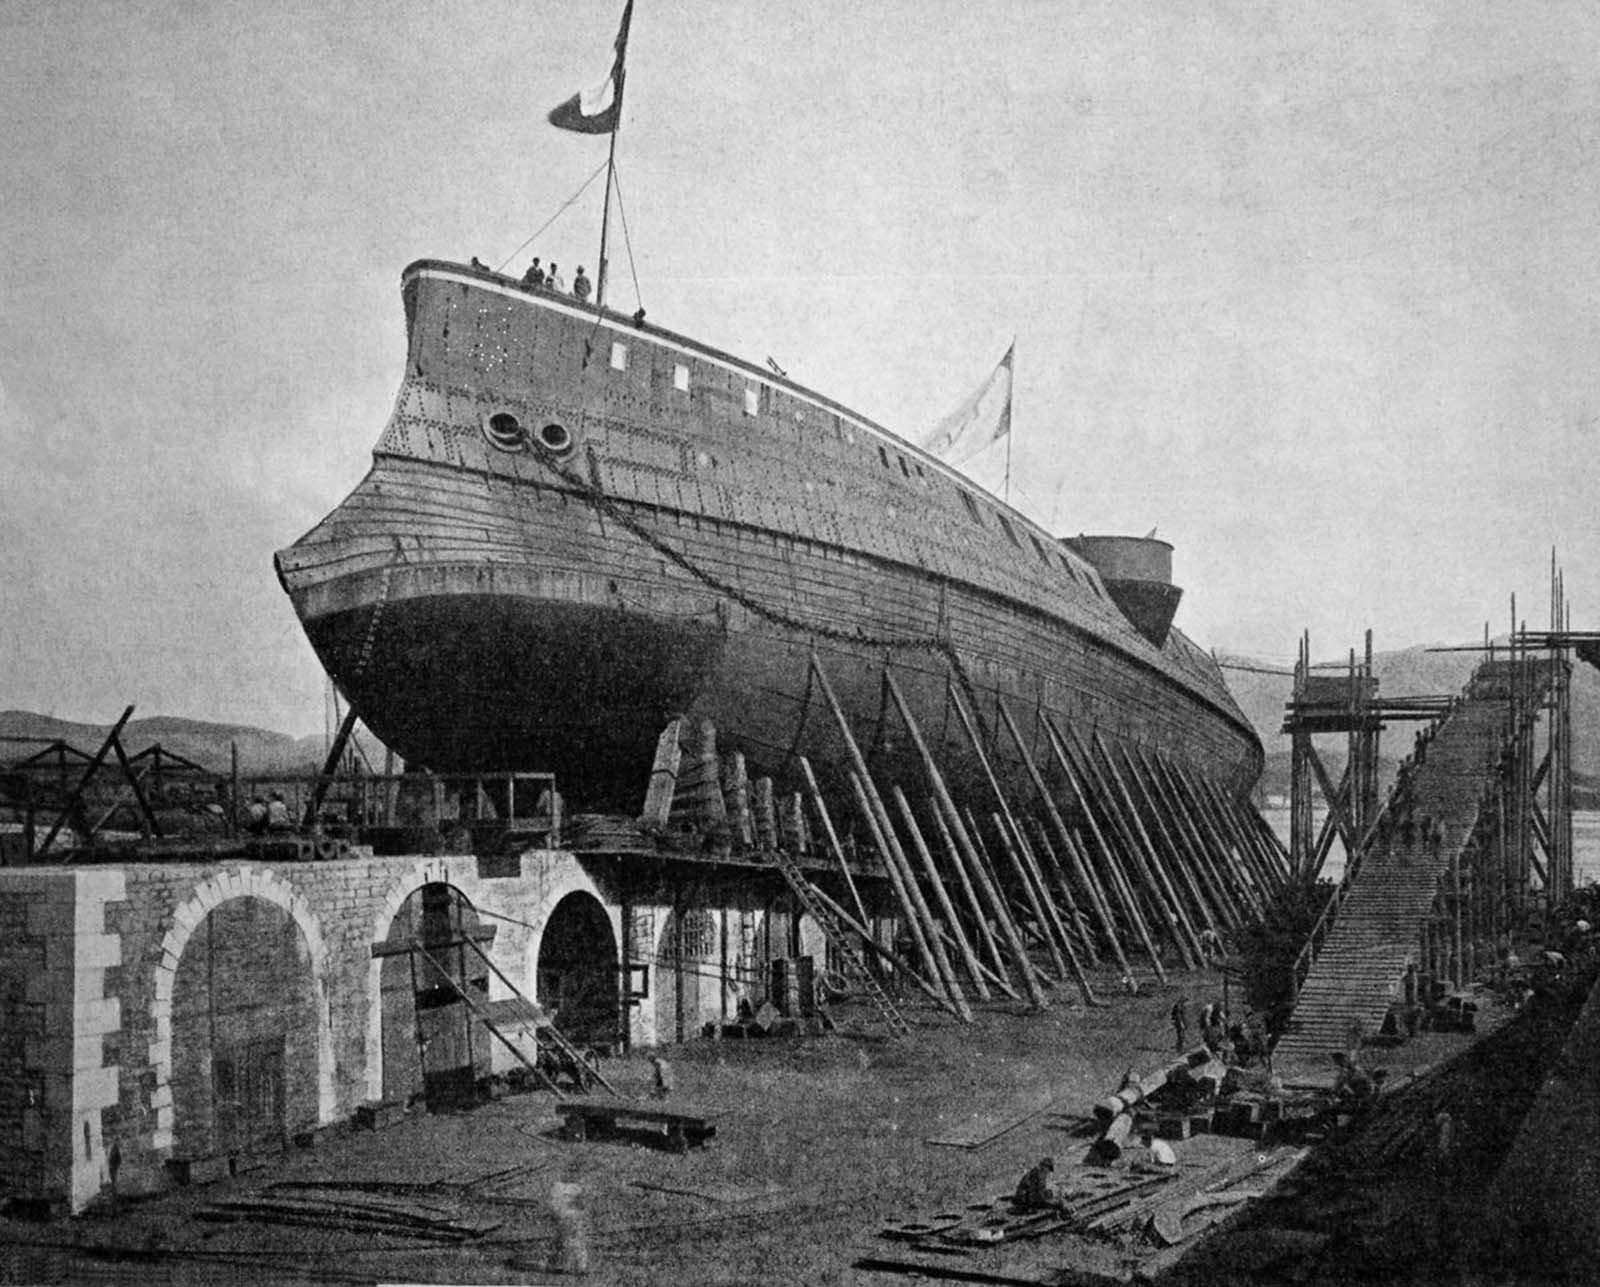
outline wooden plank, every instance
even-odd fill
[[[634,1120],[666,1124],[677,1123],[693,1126],[710,1126],[725,1110],[718,1108],[705,1108],[679,1105],[671,1108],[648,1101],[611,1100],[588,1098],[567,1098],[553,1105],[555,1111],[563,1117],[577,1116],[600,1121]]]
[[[371,957],[378,958],[405,955],[421,948],[445,949],[462,946],[468,942],[493,943],[498,933],[498,926],[480,926],[462,929],[457,937],[423,944],[416,940],[410,939],[374,943],[371,948]]]
[[[925,1145],[975,1151],[988,1145],[1020,1126],[1067,1102],[1070,1097],[1056,1096],[1049,1092],[1037,1092],[1022,1097],[1001,1108],[970,1115],[966,1122],[924,1140]]]

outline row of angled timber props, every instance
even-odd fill
[[[1132,979],[1124,936],[1131,934],[1162,981],[1166,976],[1157,941],[1169,941],[1190,969],[1206,959],[1202,930],[1232,929],[1257,915],[1287,878],[1284,853],[1254,812],[1181,764],[1119,745],[1120,760],[1096,731],[1087,740],[1036,711],[1036,728],[1069,795],[1058,802],[1011,712],[997,699],[997,713],[1028,772],[1037,800],[1023,816],[1002,791],[990,759],[993,746],[950,675],[946,695],[994,801],[984,826],[970,807],[960,810],[893,673],[884,669],[885,711],[892,701],[923,765],[929,793],[919,811],[899,784],[882,793],[815,653],[807,681],[823,696],[847,751],[851,789],[864,831],[884,867],[906,934],[910,959],[901,959],[872,939],[871,920],[810,763],[798,756],[816,825],[809,825],[801,793],[776,800],[770,778],[748,780],[742,755],[731,755],[718,767],[714,728],[704,724],[686,770],[681,720],[670,723],[659,744],[643,820],[660,826],[689,812],[700,829],[747,850],[809,853],[815,836],[835,858],[854,909],[847,909],[795,871],[783,870],[801,904],[821,907],[834,923],[828,937],[846,931],[953,1015],[970,1020],[967,990],[988,1001],[996,992],[1043,1007],[1046,990],[1072,979],[1088,1004],[1097,1004],[1082,964],[1098,965],[1101,943]],[[1029,939],[1044,953],[1037,962],[1028,948]],[[1072,802],[1076,827],[1062,813]]]
[[[1046,1004],[1042,987],[1052,981],[1041,976],[1026,950],[1021,927],[1003,895],[1004,882],[998,880],[973,823],[958,812],[943,775],[905,699],[887,669],[883,672],[886,687],[915,746],[927,777],[931,796],[929,809],[949,863],[974,913],[974,923],[994,965],[994,977],[1008,995],[1015,997],[1006,963],[1006,952],[1020,977],[1030,1002],[1037,1008]],[[1005,944],[1005,953],[986,923],[992,918]],[[820,665],[813,654],[813,665],[823,683]]]
[[[946,937],[955,943],[979,998],[989,997],[988,982],[1014,996],[1005,963],[991,935],[978,934],[979,941],[992,954],[993,970],[981,965],[960,923],[909,802],[901,804],[902,815],[946,921],[935,920],[907,860],[862,753],[819,659],[812,653],[810,674],[835,720],[851,764],[850,782],[862,820],[888,873],[909,934],[927,973],[940,980],[947,991],[948,1007],[966,1020],[971,1014],[960,982],[943,947]],[[941,839],[954,839],[945,846],[946,859],[960,872],[963,894],[975,903],[981,890],[988,915],[975,918],[973,930],[991,916],[1002,936],[1032,1004],[1041,1008],[1046,1002],[1017,927],[989,870],[981,863],[966,824],[961,819],[914,718],[906,724],[926,770],[934,800],[929,810]]]
[[[995,799],[999,812],[992,816],[1000,846],[1008,856],[1024,890],[1058,975],[1063,976],[1068,965],[1087,1005],[1096,1002],[1067,929],[1056,913],[1055,897],[1045,885],[1042,871],[999,785],[983,746],[983,741],[954,684],[947,681],[947,693]],[[911,718],[892,676],[885,670],[885,678],[909,726]]]
[[[788,857],[782,842],[789,840],[795,853],[809,849],[809,838],[798,796],[791,797],[782,828],[772,780],[765,777],[749,780],[742,753],[729,755],[717,800],[711,800],[706,749],[714,746],[714,728],[704,721],[699,728],[700,747],[685,749],[682,717],[670,721],[660,736],[640,821],[649,830],[665,830],[672,821],[684,819],[709,836],[723,834],[740,848],[774,855],[800,906],[810,912],[875,1002],[881,993],[874,979],[860,980],[853,943],[839,934],[840,925],[856,936],[871,955],[882,960],[937,1003],[956,1012],[942,984],[937,985],[877,943],[870,927],[871,920],[809,762],[800,757],[822,834],[838,864],[855,909],[852,914],[810,881]],[[910,1030],[902,1016],[880,1003],[892,1032]]]
[[[811,671],[838,726],[851,764],[850,779],[857,806],[872,842],[888,874],[906,926],[926,972],[938,981],[945,994],[947,1007],[965,1022],[971,1022],[970,1007],[946,953],[940,932],[917,883],[852,730],[814,651],[810,658]]]
[[[1089,1003],[1095,1003],[1081,961],[1096,963],[1093,921],[1128,977],[1132,977],[1118,922],[1133,932],[1159,979],[1166,977],[1157,941],[1168,938],[1187,967],[1194,968],[1207,958],[1202,930],[1233,929],[1259,915],[1288,880],[1286,853],[1254,811],[1187,767],[1122,746],[1120,762],[1096,731],[1088,741],[1039,714],[1056,768],[1072,791],[1085,831],[1069,829],[1015,720],[999,700],[996,708],[1029,773],[1050,829],[1035,815],[1024,828],[992,769],[984,735],[951,677],[946,694],[998,806],[990,815],[993,856],[970,809],[962,818],[893,674],[886,667],[883,682],[925,766],[933,796],[929,811],[970,916],[971,937],[964,932],[911,805],[896,787],[896,803],[949,930],[931,916],[862,757],[816,657],[812,671],[851,753],[857,805],[896,886],[912,937],[927,942],[927,972],[952,983],[956,974],[937,948],[949,942],[984,998],[984,979],[997,981],[1009,974],[1002,939],[1036,1006],[1043,1003],[1040,988],[1072,975]],[[1050,957],[1054,978],[1031,960],[1022,940],[1027,930]],[[998,891],[1006,886],[1020,894],[1015,908]],[[1010,879],[995,879],[1002,865]]]

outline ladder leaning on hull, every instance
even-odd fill
[[[774,862],[802,907],[821,929],[829,942],[838,952],[847,974],[859,982],[883,1018],[891,1033],[896,1036],[910,1035],[911,1025],[892,1001],[866,962],[850,941],[849,932],[832,911],[819,897],[792,856],[780,847],[770,852]]]

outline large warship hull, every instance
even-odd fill
[[[572,807],[638,811],[660,731],[677,715],[714,724],[719,752],[743,752],[751,774],[786,779],[803,753],[820,766],[842,762],[845,748],[810,664],[815,656],[874,766],[913,786],[923,779],[904,724],[884,694],[884,668],[896,676],[918,723],[959,785],[981,774],[950,700],[953,687],[976,713],[1002,776],[1019,780],[1026,767],[997,717],[1004,704],[1045,766],[1050,764],[1045,715],[1087,742],[1168,755],[1236,794],[1259,775],[1262,748],[1208,657],[1175,630],[1137,628],[1089,560],[889,431],[794,383],[691,340],[484,272],[423,260],[402,275],[409,339],[406,377],[366,479],[322,522],[276,558],[279,575],[326,670],[372,730],[412,765],[443,771],[553,770]]]

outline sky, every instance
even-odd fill
[[[760,363],[770,355],[797,380],[914,439],[978,387],[1016,340],[1011,501],[1058,533],[1155,531],[1174,544],[1182,629],[1208,648],[1287,663],[1304,628],[1318,656],[1340,657],[1372,627],[1378,648],[1471,640],[1519,615],[1545,626],[1551,547],[1558,548],[1577,627],[1600,628],[1600,345],[1600,12],[1590,3],[1293,4],[1103,0],[637,0],[617,165],[627,236],[613,238],[610,302]],[[595,272],[602,184],[566,204],[605,160],[606,140],[554,131],[545,112],[606,72],[622,2],[0,1],[0,705],[107,723],[124,707],[308,733],[325,724],[324,677],[273,574],[271,557],[334,506],[364,474],[403,373],[399,272],[416,258],[481,259],[520,274],[531,254]],[[993,454],[968,466],[987,482],[1002,474]]]

